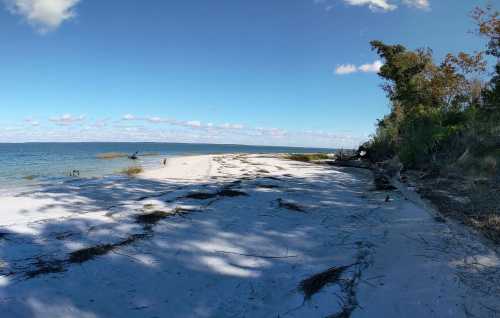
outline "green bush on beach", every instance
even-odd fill
[[[144,171],[142,167],[138,166],[132,166],[127,168],[126,168],[122,170],[122,173],[128,175],[129,177],[134,176],[143,172]]]
[[[477,29],[476,33],[487,40],[487,46],[482,52],[471,54],[461,52],[457,55],[448,54],[443,61],[435,64],[431,49],[419,49],[412,51],[401,45],[388,45],[379,41],[371,41],[372,47],[385,62],[378,75],[386,81],[383,87],[391,103],[391,112],[378,122],[376,134],[362,147],[368,150],[369,159],[375,162],[383,161],[397,155],[406,168],[415,169],[431,169],[441,171],[448,169],[452,166],[473,167],[495,175],[500,158],[495,150],[500,148],[500,13],[490,6],[484,9],[476,8],[471,14],[476,23]],[[489,69],[487,61],[494,61],[493,70]]]
[[[317,160],[322,160],[329,159],[328,155],[327,154],[319,153],[315,153],[313,154],[290,154],[286,156],[287,159],[292,160],[304,162],[309,162]]]

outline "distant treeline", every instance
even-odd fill
[[[381,161],[397,156],[406,168],[429,169],[446,169],[453,166],[465,171],[495,172],[500,161],[500,13],[491,5],[485,8],[475,8],[470,15],[476,26],[473,32],[487,40],[487,46],[479,52],[471,53],[448,54],[444,60],[439,63],[434,62],[431,49],[419,49],[412,51],[401,45],[388,45],[378,41],[372,41],[371,45],[385,62],[378,74],[386,81],[383,88],[391,102],[391,113],[378,121],[376,134],[364,146],[368,151],[369,158],[374,161]]]

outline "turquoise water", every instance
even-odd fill
[[[119,173],[122,169],[132,165],[140,165],[146,168],[160,166],[162,158],[173,156],[221,153],[278,153],[333,152],[333,149],[255,146],[232,145],[196,144],[164,143],[20,143],[4,144],[0,143],[0,188],[7,188],[27,184],[32,184],[44,180],[66,178],[74,170],[79,170],[81,178],[95,177]],[[101,153],[116,152],[131,154],[137,151],[139,152],[139,159],[135,161],[125,158],[120,158],[109,160],[98,159],[97,155]],[[140,153],[149,153],[154,152],[160,155],[142,157]],[[32,177],[32,180],[26,180],[26,177]]]

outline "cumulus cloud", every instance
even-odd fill
[[[53,122],[58,125],[71,125],[75,123],[81,122],[85,120],[85,116],[83,115],[78,116],[74,116],[70,114],[64,114],[64,115],[56,117],[53,117],[49,118],[49,121]]]
[[[416,8],[425,10],[430,9],[430,4],[429,0],[403,0],[403,3],[411,7],[415,7]]]
[[[355,65],[351,64],[342,64],[344,65],[340,65],[335,69],[335,73],[339,75],[342,75],[349,74],[357,72],[357,68]]]
[[[398,7],[397,6],[388,2],[388,0],[344,0],[344,2],[350,5],[357,6],[367,6],[373,11],[390,11],[394,10]]]
[[[129,121],[133,120],[137,120],[139,119],[135,116],[131,114],[125,114],[122,118],[122,120]]]
[[[353,64],[345,64],[341,65],[336,68],[335,73],[339,75],[343,75],[350,74],[358,72],[369,73],[378,73],[383,65],[382,61],[378,60],[377,60],[372,63],[369,63],[361,65],[359,67]]]
[[[44,33],[54,30],[59,27],[62,23],[75,17],[75,7],[81,0],[3,0],[11,13],[21,16],[25,20],[31,25],[35,27],[39,32]]]
[[[198,128],[202,126],[202,123],[199,121],[196,120],[192,121],[188,121],[184,123],[185,125],[189,127],[193,127]]]
[[[370,64],[364,64],[359,67],[359,71],[367,73],[378,73],[383,65],[383,64],[380,60],[376,60],[376,61]]]
[[[398,8],[398,4],[401,4],[419,9],[426,10],[430,8],[430,0],[342,0],[343,3],[350,6],[363,6],[368,7],[371,11],[376,12],[388,12],[396,10]],[[341,0],[314,0],[314,3],[324,6],[327,11],[334,9],[334,4]]]

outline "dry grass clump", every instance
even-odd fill
[[[329,159],[329,155],[322,153],[314,153],[312,154],[290,154],[286,156],[286,159],[304,162],[309,162],[317,160],[324,160]]]
[[[126,168],[122,170],[122,174],[123,173],[129,176],[129,177],[134,176],[143,172],[144,171],[142,167],[138,166],[133,166]]]
[[[108,152],[106,153],[100,153],[96,155],[96,158],[101,159],[108,160],[120,158],[126,158],[129,156],[125,153],[117,152]]]
[[[341,267],[333,267],[323,272],[314,275],[304,280],[300,283],[299,288],[303,293],[306,300],[310,299],[313,295],[321,290],[325,285],[338,282],[342,274],[348,267],[346,265]]]
[[[499,144],[488,144],[478,143],[468,148],[457,160],[453,165],[447,165],[445,170],[454,170],[463,175],[474,177],[479,177],[494,178],[495,176],[500,174],[500,148]]]

